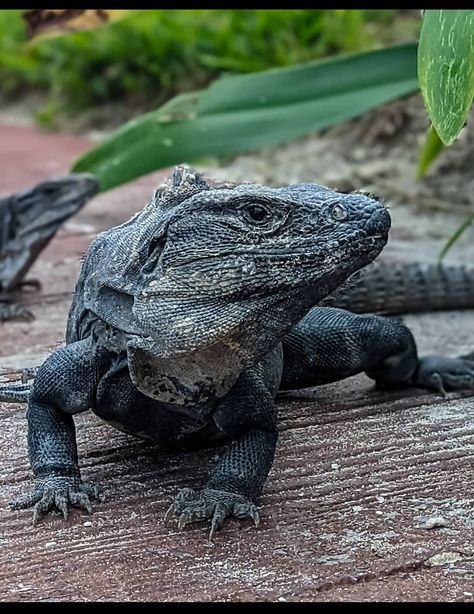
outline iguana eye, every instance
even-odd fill
[[[264,225],[272,219],[272,214],[270,210],[265,206],[259,203],[253,203],[247,205],[241,209],[242,213],[246,220],[255,225]]]
[[[347,219],[348,215],[347,208],[342,205],[338,203],[333,206],[332,211],[333,218],[339,221],[343,221],[343,220]]]

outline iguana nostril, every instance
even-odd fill
[[[382,234],[388,233],[391,225],[391,218],[386,208],[379,206],[375,208],[370,217],[365,224],[365,231],[371,234],[384,233]]]

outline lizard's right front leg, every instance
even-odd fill
[[[39,369],[29,399],[27,415],[28,427],[28,447],[30,463],[35,477],[35,486],[33,492],[10,503],[13,510],[34,506],[33,524],[55,507],[67,518],[70,505],[83,508],[91,512],[91,499],[98,498],[99,490],[96,486],[82,482],[79,471],[74,421],[72,415],[90,409],[99,379],[108,361],[105,352],[93,353],[89,341],[85,340],[70,344],[53,353]]]

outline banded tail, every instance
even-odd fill
[[[32,385],[29,383],[8,383],[0,384],[0,402],[17,403],[27,403],[30,392]]]
[[[397,264],[376,264],[364,270],[357,276],[320,303],[324,306],[332,306],[346,309],[355,313],[375,313],[383,315],[390,315],[441,310],[474,308],[474,267],[459,265],[448,266],[435,264],[421,264],[417,263]]]
[[[0,402],[23,403],[28,403],[28,398],[32,388],[32,384],[27,381],[27,380],[35,377],[39,368],[39,367],[30,367],[23,369],[21,383],[17,382],[8,382],[0,384]]]

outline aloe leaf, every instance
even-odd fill
[[[375,107],[418,90],[416,71],[416,43],[404,45],[304,64],[243,75],[221,78],[204,90],[181,95],[157,110],[133,119],[116,131],[102,143],[78,159],[73,166],[72,172],[90,172],[97,176],[102,190],[106,190],[158,169],[210,156],[231,155],[289,141],[360,115]],[[317,176],[317,160],[315,160],[315,179]]]
[[[424,176],[431,165],[444,148],[444,144],[439,137],[434,127],[431,125],[427,132],[426,139],[420,151],[418,162],[416,175],[418,179]]]

